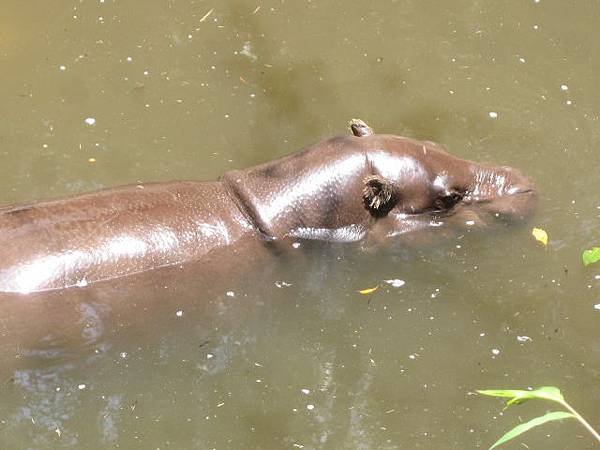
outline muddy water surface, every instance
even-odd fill
[[[416,246],[396,246],[377,255],[366,254],[355,248],[310,246],[299,264],[289,261],[232,276],[222,287],[193,282],[184,289],[169,276],[152,280],[144,292],[128,286],[112,292],[109,300],[129,302],[136,313],[117,318],[106,313],[106,298],[91,292],[72,310],[48,309],[64,315],[64,329],[39,344],[39,353],[15,350],[0,379],[0,447],[6,448],[372,449],[449,449],[486,448],[510,426],[541,413],[549,406],[530,404],[502,412],[501,403],[472,395],[476,388],[557,385],[593,424],[600,426],[600,266],[583,268],[579,255],[586,247],[600,244],[599,149],[600,6],[595,2],[508,1],[372,1],[357,3],[312,1],[184,1],[59,0],[52,2],[3,1],[0,17],[0,201],[6,203],[54,197],[143,180],[212,179],[229,169],[249,166],[296,150],[330,135],[345,133],[347,119],[360,116],[378,130],[438,141],[461,157],[513,165],[531,176],[539,187],[539,209],[530,223]],[[529,433],[507,448],[593,449],[594,443],[577,424],[566,422]],[[25,336],[45,319],[62,323],[52,312],[20,317]],[[84,323],[82,344],[73,349],[68,341],[72,322]],[[547,248],[540,247],[529,234],[535,224],[551,235]],[[379,284],[379,290],[366,297],[356,291]],[[399,288],[382,282],[391,278],[406,282]]]

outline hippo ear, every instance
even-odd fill
[[[363,201],[366,208],[373,216],[384,216],[394,207],[398,200],[398,196],[392,182],[378,175],[372,175],[367,177],[363,180],[364,184],[363,193]]]

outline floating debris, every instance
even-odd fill
[[[540,228],[535,228],[535,226],[532,230],[532,235],[537,241],[541,243],[545,246],[547,246],[548,242],[548,235],[546,231]]]
[[[403,286],[406,284],[404,280],[398,279],[389,279],[383,281],[393,287],[398,288]]]
[[[360,294],[365,295],[370,294],[376,291],[379,287],[379,285],[376,285],[375,287],[363,289],[358,291]]]

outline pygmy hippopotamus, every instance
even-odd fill
[[[375,134],[363,121],[351,121],[353,135],[331,138],[298,152],[252,168],[227,172],[217,181],[187,181],[140,184],[103,190],[68,198],[0,209],[0,292],[25,293],[72,288],[205,258],[217,250],[231,252],[231,258],[239,258],[243,241],[256,240],[250,259],[272,251],[274,242],[292,242],[303,239],[348,242],[370,239],[380,242],[397,235],[420,229],[443,226],[450,216],[464,217],[469,225],[484,224],[489,218],[518,219],[525,217],[533,208],[535,196],[532,183],[516,169],[486,165],[460,159],[449,154],[439,145],[398,136]]]

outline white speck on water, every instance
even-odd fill
[[[232,291],[227,291],[226,294],[228,297],[234,297],[235,295],[236,294]]]
[[[214,355],[210,353],[207,353],[206,358],[209,359],[215,358],[214,357]]]
[[[149,76],[149,72],[146,68],[146,70],[144,70],[143,74],[147,76],[148,74]]]
[[[567,100],[566,103],[568,105],[572,105],[572,101],[571,100]]]
[[[252,49],[252,44],[248,41],[246,41],[243,45],[242,50],[240,50],[240,54],[245,56],[253,62],[257,60],[258,58]]]
[[[260,383],[263,381],[260,379],[256,379],[256,383]]]
[[[126,358],[128,354],[126,353],[128,352],[121,352],[120,355],[121,358],[124,359]]]
[[[393,287],[397,288],[401,287],[405,285],[405,281],[400,279],[389,279],[383,281]]]
[[[538,30],[539,28],[539,26],[538,25],[534,25],[533,28],[534,30]]]
[[[409,357],[409,359],[414,360],[416,359],[416,355],[412,354],[410,354]]]
[[[490,111],[488,114],[490,118],[495,119],[498,117],[498,113],[494,111]]]
[[[130,56],[129,55],[126,59],[127,62],[131,62],[132,61],[132,57]]]
[[[524,343],[525,342],[532,342],[532,339],[528,336],[522,335],[524,336],[517,336],[517,340],[520,342]]]
[[[306,395],[310,394],[310,390],[305,388],[304,388],[300,390],[302,391],[301,392]]]
[[[463,247],[459,244],[457,244],[456,247],[458,249],[462,248]]]
[[[562,84],[560,87],[561,90],[563,91],[567,91],[569,89],[567,85],[566,84]]]
[[[521,57],[519,57],[519,61],[522,63],[525,63],[526,62],[525,58]]]
[[[596,275],[595,274],[594,279],[599,280],[600,280],[600,275]]]
[[[594,309],[599,310],[600,312],[600,303],[594,305]]]
[[[310,411],[314,410],[315,406],[316,405],[310,404],[309,404],[305,407]]]
[[[177,310],[179,311],[175,311],[177,312],[175,313],[177,317],[182,317],[183,315],[183,311],[181,310]]]
[[[78,389],[82,390],[86,388],[86,384],[79,384],[78,387]]]
[[[481,337],[483,337],[487,334],[485,332],[481,332],[479,335]]]
[[[298,242],[294,242],[293,244],[292,242],[292,247],[296,249],[300,247],[301,244]]]
[[[475,223],[475,221],[473,220],[469,220],[464,223],[468,226],[473,226]]]
[[[277,288],[283,288],[292,286],[292,283],[290,283],[283,281],[275,281],[274,283]]]
[[[66,66],[64,65],[60,65],[59,68],[59,70],[64,71],[66,70]]]
[[[87,125],[94,126],[96,123],[96,119],[92,117],[89,117],[84,120],[84,121]]]
[[[500,354],[500,350],[495,348],[493,349],[492,350],[492,354],[496,356]]]
[[[440,289],[436,287],[435,292],[432,293],[430,297],[432,298],[436,298],[439,293]]]

